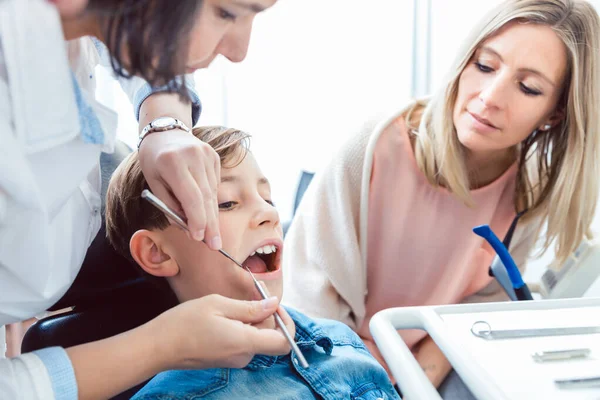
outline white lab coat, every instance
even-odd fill
[[[113,152],[118,114],[95,101],[95,68],[99,61],[99,54],[90,38],[82,38],[65,44],[59,17],[54,6],[45,0],[0,0],[0,325],[27,319],[45,310],[59,300],[73,282],[80,268],[88,247],[98,231],[101,223],[99,156],[101,151]],[[0,359],[0,398],[48,398],[52,392],[49,378],[41,361],[33,354],[14,360]],[[86,144],[80,136],[79,116],[73,88],[71,70],[79,83],[84,97],[99,119],[104,132],[104,144]],[[139,78],[121,84],[131,99],[144,82]],[[2,333],[0,344],[4,344]]]

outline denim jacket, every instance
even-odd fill
[[[152,379],[133,399],[139,400],[146,399],[290,399],[352,399],[358,400],[399,399],[384,369],[371,355],[357,334],[340,322],[322,319],[311,319],[295,310],[286,308],[296,325],[295,340],[311,366],[307,369],[303,369],[292,353],[284,356],[275,357],[258,355],[254,357],[248,366],[242,369],[181,370],[163,372]]]

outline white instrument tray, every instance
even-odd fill
[[[487,321],[493,330],[600,326],[600,298],[574,299],[546,300],[417,307],[391,308],[377,313],[370,322],[370,331],[400,388],[407,398],[420,400],[441,399],[437,391],[429,381],[406,345],[397,333],[396,329],[423,329],[431,336],[474,395],[479,399],[507,400],[522,399],[558,399],[583,400],[600,399],[600,387],[593,388],[561,389],[554,383],[554,379],[565,379],[577,377],[600,376],[600,334],[538,337],[496,340],[487,340],[474,336],[470,329],[476,321]],[[591,352],[590,358],[540,363],[536,362],[531,356],[535,352],[568,349],[573,348],[589,348]]]

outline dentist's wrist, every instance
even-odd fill
[[[188,133],[190,132],[190,128],[187,127],[183,122],[176,118],[168,116],[164,116],[155,119],[149,123],[143,128],[141,133],[140,133],[137,146],[139,151],[140,147],[145,138],[149,135],[174,130],[181,130]]]

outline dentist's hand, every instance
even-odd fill
[[[138,384],[162,371],[176,369],[202,369],[227,367],[240,368],[246,366],[255,354],[280,355],[289,353],[290,348],[282,333],[273,329],[259,329],[251,325],[263,321],[274,313],[278,306],[277,297],[265,302],[232,300],[218,295],[211,295],[203,298],[188,301],[168,310],[144,325],[113,337],[72,347],[66,349],[75,373],[79,398],[83,400],[103,398],[110,398],[125,390]],[[287,328],[293,323],[287,314],[281,313]]]
[[[235,300],[217,295],[210,295],[206,297],[185,302],[159,316],[148,324],[158,341],[156,345],[167,369],[241,368],[247,365],[256,354],[273,355],[282,355],[290,352],[290,346],[281,332],[274,329],[260,329],[250,324],[257,324],[271,316],[278,309],[279,301],[275,297],[262,301],[247,301]],[[281,316],[289,330],[294,324],[287,313],[282,312]]]
[[[187,132],[176,129],[174,130],[149,134],[142,142],[139,151],[140,164],[145,178],[152,192],[170,207],[186,217],[188,225],[192,238],[199,241],[205,239],[208,246],[215,251],[222,247],[219,231],[217,192],[217,187],[220,181],[220,162],[218,154],[207,144]]]

